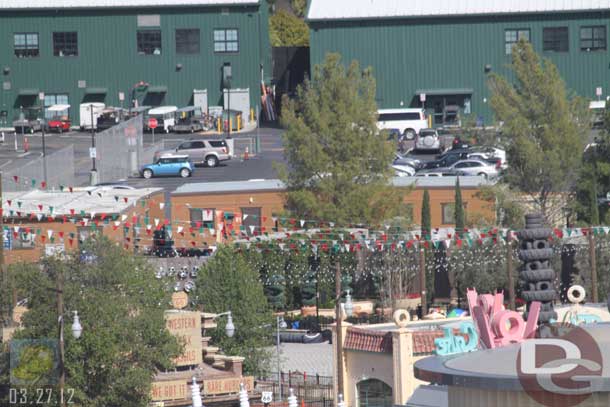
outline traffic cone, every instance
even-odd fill
[[[249,147],[246,147],[245,150],[244,156],[244,160],[248,160],[249,158]]]
[[[24,151],[27,152],[29,151],[29,142],[27,137],[25,137],[24,140]]]

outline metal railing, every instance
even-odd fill
[[[98,177],[99,182],[110,182],[127,178],[137,174],[140,166],[144,163],[145,159],[143,149],[143,119],[141,115],[129,120],[118,124],[106,130],[95,135],[97,159],[96,157]]]
[[[308,405],[313,405],[322,407],[333,405],[333,376],[323,376],[316,374],[309,374],[302,372],[280,372],[281,384],[281,395],[277,372],[274,372],[264,377],[257,379],[255,387],[257,391],[269,391],[273,393],[273,399],[277,401],[286,399],[290,394],[290,389],[292,388],[299,401],[303,401]]]

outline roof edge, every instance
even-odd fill
[[[252,2],[235,4],[227,3],[203,4],[175,4],[153,5],[134,5],[126,3],[124,4],[109,6],[86,6],[80,5],[72,7],[59,7],[55,6],[41,7],[0,7],[0,13],[7,11],[17,11],[21,12],[38,11],[88,10],[113,10],[117,9],[121,10],[138,9],[145,10],[175,8],[181,9],[188,8],[238,7],[258,6],[262,5],[259,0],[252,0]]]

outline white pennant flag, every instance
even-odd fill
[[[346,240],[344,238],[344,234],[339,234],[340,240],[343,240],[341,241]]]
[[[20,227],[18,226],[14,226],[14,229],[15,233],[18,233],[20,229]]]
[[[159,205],[160,209],[163,210],[165,206],[165,203],[164,202],[160,202]]]
[[[39,213],[39,214],[36,215],[38,221],[39,221],[41,220],[43,215]]]
[[[123,222],[127,219],[127,215],[123,214],[121,217],[121,221],[123,221]]]
[[[152,228],[152,224],[147,224],[146,226],[147,230],[151,230]]]
[[[167,229],[167,233],[170,239],[171,239],[173,234],[170,228],[168,231]]]
[[[94,219],[96,214],[97,213],[93,211],[92,213],[91,211],[90,218],[93,219]]]
[[[305,223],[305,220],[300,220],[300,224],[302,228],[303,227]]]
[[[182,226],[178,226],[177,228],[177,232],[180,233],[182,232],[184,228]]]
[[[117,228],[120,224],[120,221],[114,221],[114,224]]]
[[[210,228],[209,231],[209,233],[213,236],[217,235],[216,234],[216,230],[214,228]]]
[[[451,239],[447,239],[446,241],[445,239],[445,245],[447,249],[449,249],[451,245]]]
[[[160,221],[160,219],[156,218],[154,220],[155,227],[157,227],[159,225]]]
[[[246,214],[243,214],[243,220],[245,221],[248,217],[250,215]]]
[[[251,235],[252,233],[253,235],[255,227],[254,225],[250,225],[249,227]]]
[[[285,244],[283,243],[282,243],[278,244],[278,245],[283,252],[284,250]]]
[[[334,222],[329,222],[330,227],[333,228],[334,228],[335,224]]]
[[[49,229],[48,228],[47,232],[48,237],[50,240],[53,234],[53,230]]]
[[[345,250],[347,252],[351,251],[350,250],[350,244],[344,244]]]

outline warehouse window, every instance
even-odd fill
[[[162,46],[161,41],[161,30],[137,30],[137,46],[138,54],[143,55],[161,55]]]
[[[176,29],[176,54],[200,54],[200,29]]]
[[[530,42],[530,29],[506,29],[505,32],[505,51],[506,55],[511,55],[513,46],[520,40],[523,39]]]
[[[543,29],[543,50],[550,52],[569,52],[569,34],[568,27],[549,27]]]
[[[39,48],[38,33],[14,33],[14,50],[15,56],[20,58],[31,57],[35,57],[39,56]]]
[[[219,53],[226,52],[239,52],[239,48],[238,29],[220,29],[218,30],[214,30],[214,51]]]
[[[77,32],[53,32],[53,55],[61,57],[66,56],[78,56],[78,49]]]
[[[606,26],[586,26],[580,28],[580,44],[581,50],[586,51],[606,50]]]

